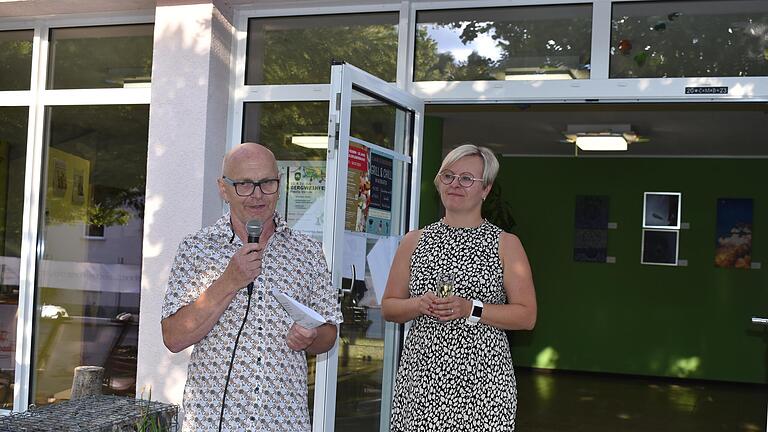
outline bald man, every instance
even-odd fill
[[[163,343],[174,353],[194,345],[189,365],[183,405],[185,413],[183,431],[310,431],[307,397],[307,373],[306,354],[324,353],[333,346],[342,317],[320,244],[306,235],[291,230],[275,211],[280,189],[277,163],[271,151],[256,143],[244,143],[233,149],[225,156],[218,185],[221,198],[229,204],[230,211],[213,224],[185,238],[179,246],[170,274],[162,314]],[[270,292],[275,287],[320,313],[327,322],[316,329],[306,329],[294,323]],[[262,221],[263,229],[258,243],[247,243],[246,223],[252,220]],[[252,282],[252,290],[245,289]]]

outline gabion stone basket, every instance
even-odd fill
[[[71,432],[178,432],[178,406],[170,404],[125,397],[106,395],[93,395],[36,408],[32,407],[27,411],[6,416],[0,416],[0,432],[42,432],[46,431]]]

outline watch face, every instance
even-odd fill
[[[474,306],[471,315],[474,317],[480,318],[481,317],[483,308],[478,306]]]

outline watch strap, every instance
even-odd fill
[[[480,320],[482,315],[484,305],[481,301],[474,299],[472,301],[472,307],[469,315],[466,319],[467,324],[473,325],[477,324]]]

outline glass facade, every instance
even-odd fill
[[[135,395],[138,329],[149,108],[145,105],[119,105],[115,106],[79,106],[51,107],[47,109],[48,135],[46,148],[44,217],[40,225],[45,254],[38,262],[37,297],[40,313],[37,317],[34,358],[34,403],[43,404],[68,399],[74,367],[82,365],[103,366],[105,370],[104,393]],[[88,227],[100,227],[103,235],[97,238],[91,236]]]
[[[610,78],[712,77],[768,76],[768,1],[668,1],[617,3],[613,5],[611,45]]]
[[[22,30],[20,31],[0,31],[0,91],[11,90],[30,90],[33,40],[33,30]]]
[[[557,79],[589,79],[591,45],[592,5],[567,5],[563,6],[536,6],[455,10],[422,11],[417,13],[414,71],[414,81],[526,80]]]
[[[47,89],[54,89],[149,87],[152,66],[153,24],[137,24],[133,25],[91,27],[59,28],[50,30],[50,50]]]
[[[397,59],[398,25],[398,13],[373,13],[365,14],[268,18],[254,18],[249,20],[248,35],[248,50],[246,70],[246,85],[271,84],[305,84],[330,82],[330,63],[335,60],[351,63],[386,81],[395,82]]]
[[[19,282],[24,182],[26,152],[28,107],[0,107],[0,247],[2,251],[0,258],[0,409],[11,409],[13,400],[13,386],[15,378],[15,357],[17,337],[16,329],[19,300]]]

